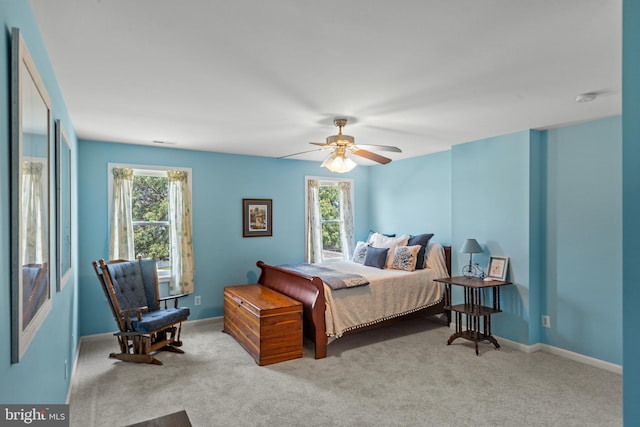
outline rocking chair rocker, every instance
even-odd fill
[[[180,337],[182,322],[186,320],[191,312],[187,307],[178,307],[178,298],[186,295],[174,295],[162,298],[159,297],[156,261],[152,259],[140,259],[132,261],[120,260],[105,261],[101,259],[92,263],[119,329],[115,334],[120,348],[120,353],[111,353],[110,357],[129,362],[146,363],[161,365],[163,363],[154,357],[155,352],[164,350],[178,353],[182,353]],[[174,300],[173,307],[167,308],[167,300]],[[164,301],[164,309],[160,306]]]

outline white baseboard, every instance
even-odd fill
[[[591,366],[599,368],[617,374],[622,375],[622,366],[584,355],[564,349],[546,344],[540,343],[529,345],[524,344],[497,336],[495,337],[501,345],[527,353],[533,353],[538,351],[542,351],[562,357]],[[452,323],[448,326],[455,331],[455,324]]]
[[[532,345],[528,345],[524,344],[504,338],[495,335],[495,337],[501,345],[527,353],[532,353],[543,350],[543,343],[537,343]]]
[[[77,368],[78,361],[80,352],[80,345],[82,338],[83,337],[81,337],[78,343],[77,351],[76,351],[69,375],[69,380],[65,402],[66,404],[70,404],[70,400],[72,385],[72,381]]]
[[[107,337],[113,337],[114,332],[106,332],[108,333],[104,333],[89,335],[84,335],[80,337],[79,347],[78,348],[78,353],[83,342],[99,341]]]

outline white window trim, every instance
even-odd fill
[[[354,222],[356,217],[355,206],[354,179],[350,178],[320,177],[322,176],[305,176],[304,185],[304,200],[305,226],[304,230],[305,240],[305,245],[308,245],[306,231],[309,225],[307,211],[308,213],[308,180],[317,180],[321,184],[334,184],[336,185],[341,182],[350,182],[350,189],[352,204],[352,210]],[[327,259],[322,262],[333,262],[342,261],[342,259]]]
[[[111,224],[113,197],[113,174],[112,170],[115,168],[123,168],[134,169],[134,175],[157,176],[166,176],[166,171],[174,170],[177,171],[188,171],[188,185],[190,192],[192,189],[192,168],[184,167],[178,167],[154,165],[126,164],[124,163],[108,163],[108,208],[107,229],[110,234],[111,230]],[[158,271],[158,282],[169,282],[170,278],[170,271]],[[137,174],[136,171],[145,171],[145,174]]]

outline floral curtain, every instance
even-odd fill
[[[351,182],[338,182],[340,202],[340,228],[341,226],[340,232],[343,256],[344,260],[349,260],[354,252],[354,233],[353,212],[351,192]]]
[[[311,263],[318,263],[323,261],[322,224],[319,203],[319,184],[318,180],[308,179],[307,184],[307,210],[306,233],[307,237],[306,256],[306,262]]]
[[[188,184],[188,171],[167,171],[169,186],[169,207],[170,241],[171,277],[169,289],[171,295],[194,292],[194,264],[192,238],[191,213],[191,196]]]
[[[24,217],[20,223],[21,225],[20,236],[24,236],[24,241],[22,241],[20,259],[21,265],[33,263],[42,263],[46,261],[45,257],[47,253],[47,237],[48,233],[47,214],[45,211],[45,204],[42,179],[43,164],[38,162],[24,162],[22,170],[22,210]]]
[[[133,175],[133,169],[123,168],[113,168],[113,195],[111,229],[109,252],[109,259],[135,259],[133,227],[132,222],[132,197]]]

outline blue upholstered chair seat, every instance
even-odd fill
[[[190,314],[190,309],[186,307],[179,307],[177,308],[170,308],[148,312],[142,314],[142,320],[138,321],[136,316],[132,316],[131,322],[135,331],[145,333],[149,333],[171,324],[186,320]]]

